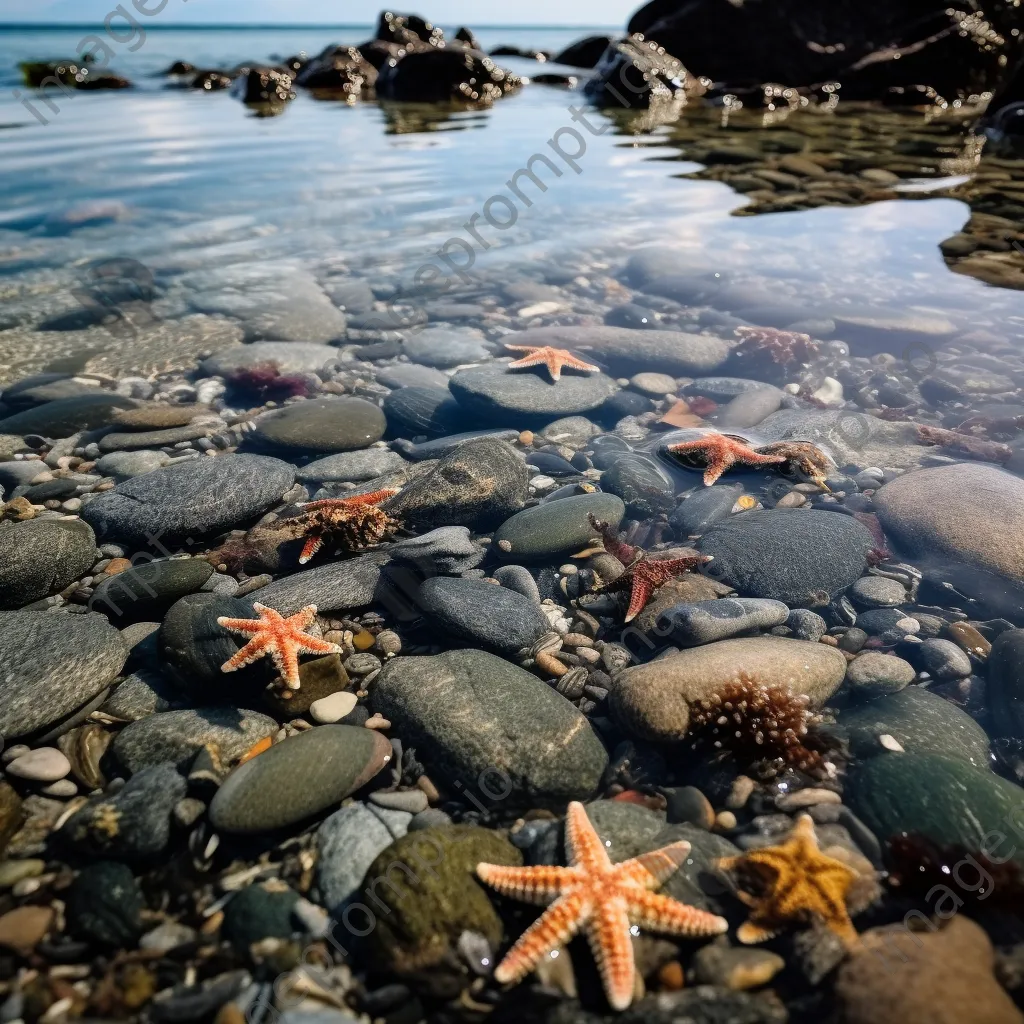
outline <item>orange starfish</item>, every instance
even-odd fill
[[[640,927],[657,932],[691,937],[710,936],[725,932],[729,926],[723,918],[652,892],[676,871],[690,852],[690,843],[682,841],[618,864],[612,864],[605,846],[590,821],[581,802],[569,803],[565,826],[568,867],[508,867],[483,863],[476,865],[479,878],[505,896],[549,907],[521,936],[495,970],[494,978],[501,983],[515,983],[533,970],[544,956],[568,942],[581,928],[585,930],[612,1008],[624,1011],[633,1000],[635,967],[631,937]]]
[[[399,527],[399,522],[377,507],[380,503],[395,496],[399,491],[388,489],[341,499],[327,499],[304,504],[302,514],[288,521],[306,540],[298,562],[304,565],[313,558],[328,538],[335,539],[347,550],[352,551],[371,546]]]
[[[753,895],[741,889],[735,895],[751,909],[751,918],[737,931],[737,937],[745,944],[758,943],[774,936],[787,922],[815,917],[819,919],[849,946],[855,944],[859,937],[850,919],[846,903],[847,893],[858,877],[856,872],[846,864],[821,852],[811,816],[804,814],[799,817],[787,841],[780,845],[751,850],[740,856],[722,859],[717,862],[720,870],[735,872],[742,883],[760,895]]]
[[[589,518],[592,527],[602,534],[606,551],[626,564],[626,571],[614,580],[597,588],[596,593],[630,590],[630,601],[624,622],[631,622],[644,609],[656,590],[670,580],[713,560],[711,556],[696,554],[675,559],[651,559],[649,553],[622,542],[606,523],[601,523],[591,514]]]
[[[527,355],[508,364],[511,369],[524,368],[545,365],[553,381],[558,382],[563,368],[569,368],[587,372],[600,372],[600,368],[585,362],[568,351],[547,346],[532,346],[505,344],[507,350],[527,353]]]
[[[260,619],[239,619],[220,617],[217,621],[220,626],[231,631],[252,636],[251,640],[220,668],[224,672],[233,672],[267,656],[271,657],[290,691],[300,690],[299,664],[298,657],[301,652],[322,655],[344,653],[339,646],[309,635],[305,630],[315,619],[317,608],[312,605],[287,618],[273,609],[254,603],[253,607]]]
[[[758,466],[784,463],[788,459],[781,455],[766,455],[760,454],[741,440],[730,435],[710,433],[700,438],[668,447],[668,453],[679,456],[698,456],[707,466],[704,476],[705,486],[711,486],[731,467],[736,464],[751,466]]]

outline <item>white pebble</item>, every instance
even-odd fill
[[[43,747],[24,754],[11,761],[7,766],[7,773],[19,778],[46,783],[52,783],[64,778],[71,771],[71,766],[66,756],[57,748]]]
[[[882,746],[889,751],[901,753],[905,751],[901,744],[891,734],[884,734],[879,737],[879,741]]]
[[[821,387],[812,396],[815,400],[827,406],[841,405],[844,401],[844,393],[842,384],[837,380],[830,377],[826,377]]]
[[[344,691],[340,691],[315,701],[310,705],[310,714],[313,719],[320,724],[331,724],[339,721],[348,715],[358,703],[358,699],[354,693]]]
[[[78,786],[70,779],[64,778],[43,787],[39,791],[41,795],[57,799],[68,799],[72,798],[78,794]]]
[[[7,764],[24,755],[30,753],[31,748],[24,744],[16,744],[4,751],[1,759],[3,764]]]

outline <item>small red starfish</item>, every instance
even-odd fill
[[[705,486],[711,486],[731,467],[736,464],[755,466],[778,464],[786,462],[787,458],[781,455],[762,455],[739,439],[726,434],[710,433],[698,439],[671,446],[667,449],[669,453],[679,456],[698,456],[707,466],[704,476]]]
[[[545,365],[553,381],[559,381],[563,367],[588,372],[600,372],[600,368],[585,362],[568,351],[547,346],[531,346],[507,344],[504,347],[512,351],[529,353],[526,356],[508,364],[510,369],[524,368]]]
[[[481,863],[475,868],[480,879],[504,895],[534,904],[549,905],[543,915],[523,933],[496,969],[493,977],[500,983],[515,983],[531,972],[544,957],[567,942],[584,928],[602,978],[609,1003],[615,1010],[625,1010],[633,999],[635,967],[631,935],[640,927],[664,934],[699,937],[721,934],[729,928],[726,919],[653,892],[678,869],[689,853],[692,844],[684,840],[614,865],[581,803],[572,801],[568,808],[565,831],[569,867],[510,867]]]
[[[371,546],[399,527],[400,523],[376,506],[396,495],[399,491],[388,489],[341,499],[327,499],[303,505],[303,513],[288,522],[306,539],[299,560],[299,564],[306,564],[313,558],[327,539],[337,540],[346,550],[353,551]]]
[[[298,657],[300,653],[324,655],[343,653],[342,648],[310,635],[304,631],[315,620],[317,609],[313,604],[286,618],[273,609],[254,603],[253,607],[260,619],[239,619],[220,617],[217,622],[223,628],[254,637],[221,667],[222,672],[233,672],[270,655],[289,689],[295,691],[300,690],[299,664]]]
[[[656,590],[670,580],[711,561],[713,557],[696,554],[675,559],[651,559],[649,553],[621,542],[607,524],[599,522],[591,515],[590,520],[592,526],[602,534],[607,552],[626,564],[626,571],[614,580],[597,588],[597,593],[630,590],[630,601],[624,622],[631,622],[644,609]]]

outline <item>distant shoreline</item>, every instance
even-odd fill
[[[376,27],[375,23],[345,24],[274,24],[197,24],[146,24],[146,31],[180,31],[184,30],[201,31],[288,29],[344,30],[355,29],[374,31]],[[609,26],[586,24],[549,25],[521,24],[487,24],[474,22],[471,27],[481,30],[542,30],[546,31],[607,29],[611,31],[621,31],[621,26]],[[5,22],[0,24],[0,31],[42,30],[46,31],[71,30],[92,31],[103,28],[103,24],[87,23],[57,23]]]

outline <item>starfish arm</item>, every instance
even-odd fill
[[[650,889],[657,888],[675,873],[685,861],[691,850],[691,844],[686,841],[679,841],[668,846],[639,856],[629,863],[637,865],[638,870],[637,877],[641,884]]]
[[[281,639],[271,647],[270,653],[280,675],[292,690],[299,690],[301,683],[299,672],[298,645],[286,639]]]
[[[578,883],[579,878],[571,869],[541,866],[520,868],[481,863],[475,869],[479,878],[502,895],[536,905],[545,906],[555,901],[569,883]]]
[[[399,493],[397,489],[384,489],[372,492],[341,499],[327,499],[306,503],[302,507],[305,511],[330,510],[350,508],[355,506],[376,505],[395,496]]]
[[[265,625],[262,619],[235,619],[221,616],[217,621],[220,626],[231,631],[251,635],[262,633]]]
[[[591,512],[588,517],[591,527],[601,534],[606,552],[621,561],[623,565],[628,567],[636,560],[639,553],[639,549],[621,541],[616,532],[611,528],[609,523],[599,521]]]
[[[728,930],[728,923],[724,918],[682,903],[667,896],[647,891],[629,892],[629,920],[644,929],[664,934],[671,934],[689,937],[698,937],[722,934]]]
[[[301,553],[299,559],[299,564],[304,565],[311,561],[321,548],[324,540],[322,536],[313,535],[306,539]]]
[[[708,466],[705,471],[703,478],[704,485],[709,487],[714,485],[729,468],[735,463],[735,459],[730,455],[723,453],[710,461]]]
[[[565,821],[565,831],[566,853],[571,864],[580,866],[586,874],[597,874],[607,870],[611,862],[606,848],[589,819],[583,804],[574,800],[569,804]]]
[[[342,654],[343,650],[339,645],[307,635],[303,635],[299,646],[302,653],[321,655]]]
[[[654,589],[649,580],[634,575],[631,585],[630,596],[630,601],[624,621],[628,623],[635,619],[646,606],[652,595]]]
[[[268,653],[270,645],[267,637],[264,635],[255,637],[243,647],[231,658],[221,666],[221,671],[227,673],[236,671],[264,657]]]
[[[626,901],[622,897],[603,900],[586,927],[587,938],[600,973],[608,1001],[612,1008],[619,1011],[625,1010],[632,1002],[635,984],[634,955]]]
[[[575,890],[555,900],[545,911],[520,937],[495,970],[494,977],[500,983],[515,983],[536,967],[540,960],[554,949],[564,946],[576,934],[591,912],[590,904],[580,890]]]
[[[744,945],[757,945],[774,937],[783,929],[779,928],[769,928],[755,922],[751,919],[741,925],[737,930],[737,939]]]

